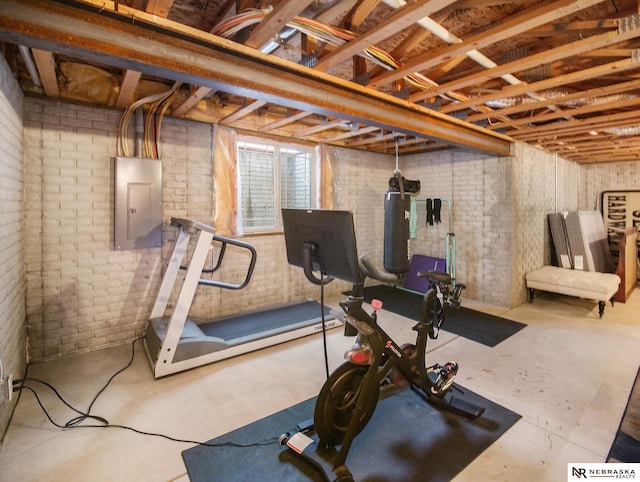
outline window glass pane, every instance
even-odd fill
[[[243,228],[246,232],[274,231],[281,228],[281,208],[313,208],[315,201],[314,197],[316,177],[314,171],[316,167],[312,148],[283,144],[272,141],[262,142],[258,139],[246,138],[238,141],[238,171],[240,179],[241,209]]]
[[[289,149],[283,149],[280,156],[281,168],[281,207],[290,208],[311,208],[311,152],[306,152],[296,151]]]
[[[275,172],[274,149],[269,146],[246,145],[238,148],[238,161],[241,184],[241,198],[243,223],[246,228],[259,227],[275,227]]]

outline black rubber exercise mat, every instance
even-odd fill
[[[639,370],[630,394],[626,408],[617,433],[607,458],[607,462],[637,463],[640,462],[640,370]]]
[[[420,480],[426,482],[450,480],[469,464],[520,419],[519,415],[460,386],[456,397],[484,407],[485,411],[481,416],[473,419],[451,410],[437,408],[428,403],[421,394],[409,389],[380,401],[369,423],[354,441],[346,463],[357,481],[378,481]],[[199,445],[184,451],[182,454],[191,482],[272,480],[283,481],[323,481],[323,477],[310,463],[288,449],[274,442],[246,447],[225,446],[211,447]],[[212,444],[236,443],[247,444],[273,439],[295,428],[298,423],[312,418],[316,398],[312,398],[241,428],[211,440]]]
[[[369,423],[354,441],[346,463],[356,481],[414,481],[432,482],[449,481],[491,445],[519,419],[519,415],[468,390],[458,387],[462,392],[454,392],[459,399],[484,407],[485,411],[481,416],[473,419],[451,410],[437,408],[428,403],[421,394],[409,389],[380,401]],[[300,456],[274,442],[246,447],[225,446],[213,447],[198,445],[181,453],[191,482],[226,481],[323,481],[323,477],[311,464]],[[279,435],[295,428],[298,423],[312,418],[315,402],[313,398],[214,439],[208,442],[214,444],[234,443],[245,444],[277,439]]]
[[[491,347],[495,346],[526,327],[526,324],[462,307],[458,308],[447,308],[445,322],[441,329]],[[364,297],[367,302],[376,299],[383,301],[383,309],[403,316],[419,322],[422,313],[422,307],[423,295],[413,292],[385,285],[376,285],[364,288]]]

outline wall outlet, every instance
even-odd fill
[[[7,400],[8,401],[12,401],[13,386],[12,388],[13,379],[11,374],[6,378],[0,379],[0,402]]]

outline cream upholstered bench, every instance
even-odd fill
[[[532,304],[535,289],[592,300],[598,301],[600,318],[603,315],[606,301],[610,300],[613,307],[613,297],[617,292],[621,279],[617,274],[578,270],[552,266],[544,266],[525,275],[526,285],[528,289],[528,299]]]

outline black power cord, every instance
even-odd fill
[[[321,270],[320,296],[321,298],[320,304],[321,306],[321,317],[322,327],[323,345],[324,359],[325,369],[325,373],[327,380],[329,377],[328,349],[327,347],[327,334],[325,314],[324,289],[325,284],[324,280],[324,276]]]
[[[36,378],[24,376],[26,377],[13,381],[13,391],[21,393],[24,389],[31,392],[47,418],[52,425],[61,429],[96,428],[116,428],[131,431],[138,434],[163,438],[175,442],[193,444],[208,447],[221,447],[225,446],[238,447],[251,447],[279,443],[279,437],[275,437],[256,442],[246,443],[229,442],[211,443],[173,437],[165,434],[143,431],[127,426],[110,423],[106,418],[91,414],[92,407],[100,396],[117,376],[132,365],[135,355],[135,343],[145,337],[139,337],[132,342],[132,351],[131,358],[125,366],[112,375],[106,383],[92,399],[86,412],[79,410],[66,401],[56,388],[48,382]],[[36,390],[25,383],[37,383],[43,385],[51,390],[62,403],[78,415],[63,424],[55,422],[42,402]],[[93,420],[98,424],[82,424],[87,420]]]

